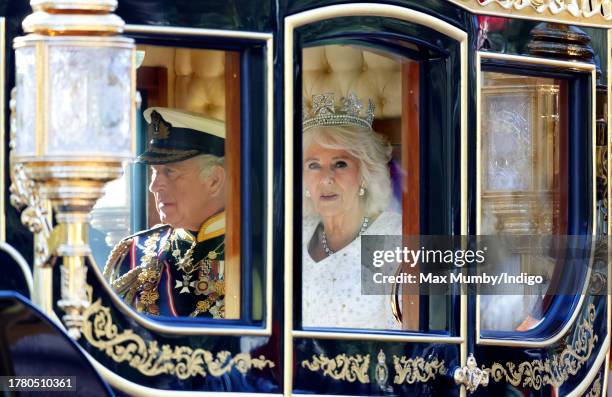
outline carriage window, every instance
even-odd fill
[[[138,116],[138,160],[127,166],[124,178],[109,185],[106,196],[100,200],[91,215],[90,239],[96,260],[113,289],[133,308],[147,316],[212,318],[217,319],[244,319],[244,312],[251,319],[262,318],[263,275],[260,268],[251,269],[252,280],[242,280],[240,241],[241,237],[241,100],[241,52],[169,47],[150,45],[138,45],[138,52],[143,61],[137,71],[137,87],[143,100]],[[245,283],[250,283],[249,310],[244,310],[245,298],[240,296]],[[263,238],[259,231],[253,246]]]
[[[480,218],[478,235],[564,235],[568,233],[567,202],[568,183],[567,160],[567,82],[563,80],[484,71],[482,76],[480,155]],[[542,255],[517,248],[506,257],[499,272],[506,271],[512,274],[542,275],[544,282],[535,293],[533,287],[525,286],[529,291],[522,292],[516,286],[516,295],[482,295],[480,308],[481,328],[485,330],[512,331],[526,331],[535,327],[544,317],[552,297],[545,295],[552,280],[559,276],[555,270],[556,258],[547,254],[545,249]]]
[[[303,105],[302,140],[302,217],[302,326],[308,328],[343,328],[401,330],[446,329],[447,297],[431,297],[432,313],[419,320],[419,309],[427,299],[418,295],[418,288],[408,293],[400,287],[388,294],[372,295],[362,292],[362,280],[371,279],[362,275],[361,247],[366,235],[399,236],[403,234],[418,235],[420,231],[419,220],[419,99],[420,63],[389,52],[355,45],[325,45],[302,49],[302,97]],[[417,273],[418,269],[400,269],[396,270]]]

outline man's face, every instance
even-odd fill
[[[183,161],[151,166],[152,172],[149,189],[155,197],[156,207],[162,222],[177,228],[183,228],[197,231],[206,217],[206,206],[210,194],[207,180],[200,177],[200,168],[197,157]]]

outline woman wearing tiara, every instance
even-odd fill
[[[331,93],[313,96],[312,112],[305,115],[303,123],[303,218],[302,324],[306,327],[327,327],[397,329],[400,325],[393,316],[391,306],[391,295],[363,295],[361,289],[361,235],[400,235],[402,226],[400,213],[386,212],[392,193],[389,170],[391,148],[384,138],[372,130],[373,110],[372,102],[364,113],[358,98],[353,94],[342,100],[337,110]]]

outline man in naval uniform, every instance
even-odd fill
[[[226,176],[223,164],[225,128],[222,122],[204,118],[196,114],[169,108],[148,108],[143,115],[149,124],[148,133],[150,139],[146,151],[136,160],[151,166],[151,182],[148,188],[154,195],[156,205],[162,224],[123,239],[110,254],[103,273],[114,290],[129,304],[138,311],[150,315],[224,318],[225,181]]]

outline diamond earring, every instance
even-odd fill
[[[365,188],[362,186],[361,185],[359,192],[359,196],[364,196],[365,192]]]
[[[305,191],[305,196],[309,198],[311,197],[311,194],[309,190],[307,188]]]

